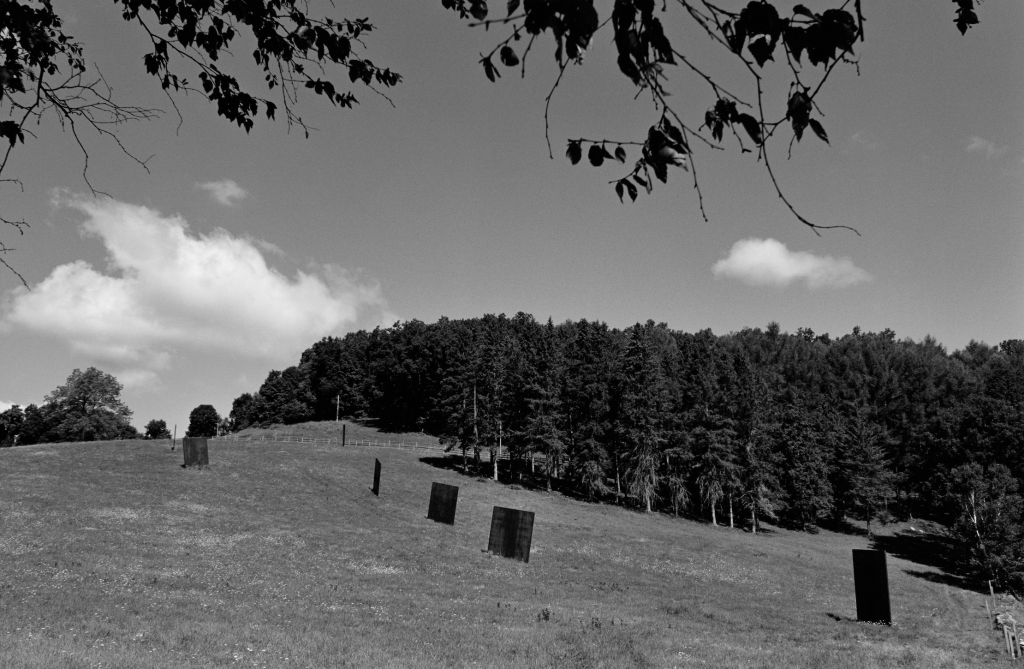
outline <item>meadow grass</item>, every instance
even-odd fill
[[[762,535],[587,502],[460,474],[439,464],[438,453],[325,445],[211,441],[209,469],[182,469],[182,452],[169,450],[167,442],[126,441],[0,449],[0,668],[261,667],[723,667],[956,668],[1009,662],[989,624],[982,594],[945,584],[937,568],[889,556],[894,626],[857,623],[850,550],[868,546],[864,536],[823,532],[814,535],[774,528]],[[530,564],[486,555],[490,516],[494,504],[536,512]],[[425,518],[432,480],[460,486],[455,527],[432,522]],[[384,463],[380,498],[370,493],[374,457]]]

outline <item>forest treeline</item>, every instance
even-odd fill
[[[235,398],[229,418],[230,429],[333,419],[337,415],[373,419],[384,429],[427,432],[472,458],[482,472],[496,471],[499,447],[521,472],[534,455],[548,484],[590,499],[615,500],[645,509],[699,514],[715,523],[741,524],[756,532],[761,518],[806,528],[855,518],[869,522],[914,516],[932,518],[947,525],[960,541],[962,565],[974,574],[1024,591],[1024,508],[1019,492],[1024,474],[1024,340],[1010,340],[994,346],[976,342],[950,354],[930,336],[919,342],[897,338],[892,331],[852,333],[835,339],[806,329],[784,334],[776,323],[724,335],[679,332],[652,321],[619,330],[598,322],[542,323],[523,313],[426,324],[418,320],[321,340],[303,353],[298,365],[270,373],[258,391]]]

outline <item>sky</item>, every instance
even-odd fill
[[[303,95],[298,110],[315,130],[308,138],[281,122],[259,121],[248,135],[194,96],[175,98],[182,122],[142,64],[148,45],[138,29],[123,22],[114,4],[54,0],[54,6],[123,103],[163,109],[163,118],[117,129],[127,150],[148,160],[144,170],[109,141],[86,132],[89,182],[108,196],[93,197],[83,176],[84,157],[69,133],[47,117],[15,152],[7,171],[25,186],[0,190],[4,218],[24,217],[32,226],[21,237],[0,231],[13,252],[5,257],[27,281],[0,270],[0,405],[39,403],[76,368],[97,367],[118,377],[137,428],[157,417],[184,433],[192,407],[208,403],[226,415],[235,396],[257,390],[269,371],[296,364],[302,351],[322,337],[404,321],[526,312],[541,320],[596,319],[619,329],[651,319],[679,330],[724,333],[777,321],[786,332],[802,327],[839,337],[856,327],[919,340],[930,334],[952,352],[974,339],[992,344],[1024,336],[1024,47],[1024,2],[992,0],[979,6],[980,24],[960,37],[950,2],[864,0],[867,41],[857,46],[858,68],[838,68],[818,100],[829,145],[808,133],[787,158],[788,130],[768,149],[782,190],[802,214],[819,224],[853,226],[817,236],[788,213],[761,164],[726,137],[725,152],[696,145],[693,158],[708,219],[703,219],[690,174],[678,169],[634,203],[621,204],[608,183],[627,171],[621,166],[572,165],[564,157],[566,140],[580,138],[641,139],[659,112],[617,71],[609,32],[598,33],[582,67],[570,67],[550,103],[551,160],[545,142],[544,101],[557,75],[553,41],[540,39],[527,58],[526,78],[505,67],[497,83],[488,82],[477,60],[506,35],[469,28],[437,0],[354,2],[338,5],[335,16],[368,17],[378,28],[364,38],[364,55],[404,76],[387,99],[356,86],[360,105],[343,111]],[[688,56],[750,100],[751,84],[710,41],[671,17],[666,29]],[[667,84],[679,112],[696,128],[713,99],[703,81],[675,67]],[[242,54],[231,68],[256,86],[260,75]],[[766,85],[783,82],[769,63]]]

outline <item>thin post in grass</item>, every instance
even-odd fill
[[[381,471],[381,464],[379,459],[375,459],[374,475],[374,479],[373,486],[371,490],[375,496],[379,496],[380,477]]]

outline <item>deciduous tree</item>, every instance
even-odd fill
[[[217,432],[220,421],[220,416],[212,405],[204,404],[198,406],[191,411],[189,424],[185,437],[212,437],[217,436]]]

